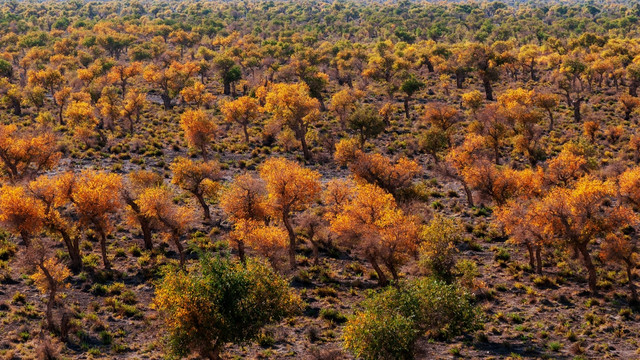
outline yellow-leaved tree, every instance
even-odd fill
[[[80,222],[84,225],[92,227],[99,236],[102,256],[105,269],[110,269],[110,263],[107,253],[107,236],[112,229],[112,223],[111,216],[120,211],[122,205],[121,198],[116,194],[119,194],[122,186],[122,181],[120,175],[111,173],[107,173],[91,170],[85,170],[77,175],[71,186],[68,195],[78,214]]]
[[[184,266],[185,262],[184,248],[180,239],[190,228],[192,224],[194,216],[194,211],[190,207],[177,205],[173,201],[174,194],[168,188],[156,186],[148,188],[143,191],[135,202],[139,207],[142,214],[146,217],[152,219],[162,225],[162,230],[175,245],[179,253],[181,266]]]
[[[217,130],[217,126],[207,113],[200,109],[197,110],[188,110],[183,113],[180,118],[180,124],[185,134],[186,140],[190,147],[197,148],[201,152],[203,159],[208,160],[208,150],[212,144]]]
[[[220,206],[229,218],[234,224],[247,223],[256,223],[261,222],[266,225],[267,219],[267,194],[264,180],[247,173],[236,176],[234,180],[225,188],[220,197]],[[245,260],[245,231],[235,231],[231,235],[231,239],[236,243],[239,257],[243,263]],[[244,230],[248,227],[239,224],[236,230]]]
[[[248,128],[260,115],[260,106],[258,100],[254,98],[246,96],[242,96],[232,101],[224,102],[220,109],[224,116],[227,123],[236,123],[242,127],[243,132],[246,142],[249,143],[249,137]]]
[[[173,175],[172,183],[189,192],[196,198],[203,210],[205,220],[211,220],[211,214],[207,199],[215,196],[220,188],[219,180],[221,179],[221,171],[220,166],[217,161],[194,161],[187,158],[179,157],[172,163],[171,168]]]
[[[289,84],[283,83],[273,85],[266,98],[265,110],[269,112],[273,115],[273,121],[281,122],[283,126],[289,127],[294,133],[297,139],[301,144],[304,156],[306,160],[311,160],[311,153],[308,146],[306,137],[310,126],[316,121],[319,115],[319,104],[318,100],[310,96],[308,86],[304,83]]]
[[[270,158],[263,163],[259,170],[260,176],[265,182],[268,195],[268,206],[273,218],[283,222],[289,236],[289,264],[294,269],[296,265],[295,256],[296,236],[292,222],[293,213],[303,210],[311,204],[317,197],[321,191],[320,180],[321,175],[317,172],[303,167],[297,163],[283,158]]]
[[[349,197],[336,204],[337,210],[337,215],[329,215],[331,229],[354,249],[369,261],[377,274],[380,285],[387,285],[388,277],[380,266],[384,265],[391,273],[395,281],[399,279],[398,267],[404,260],[406,255],[415,251],[417,244],[418,227],[414,218],[406,215],[397,206],[393,196],[374,184],[363,184],[357,186]],[[325,194],[325,199],[335,198],[336,191],[335,184],[330,190],[333,194]]]

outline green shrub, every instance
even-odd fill
[[[453,278],[453,270],[456,263],[456,255],[458,251],[456,245],[460,240],[461,229],[459,225],[455,220],[443,216],[437,215],[424,229],[420,235],[422,242],[420,249],[420,265],[427,273],[447,282],[451,282]]]
[[[88,254],[82,258],[82,263],[84,268],[89,269],[94,269],[98,267],[100,263],[100,257],[96,254]]]
[[[91,288],[90,290],[93,295],[100,296],[104,296],[106,295],[108,291],[107,286],[106,286],[102,284],[94,284]]]
[[[390,287],[372,295],[363,302],[363,310],[357,313],[349,319],[344,331],[345,348],[353,353],[356,357],[364,359],[412,359],[415,342],[422,333],[434,337],[448,338],[480,328],[480,315],[478,309],[472,305],[470,296],[456,285],[428,278],[408,283],[401,284],[397,287]]]
[[[301,309],[299,297],[291,293],[287,281],[274,272],[271,267],[260,261],[250,259],[244,264],[226,257],[211,257],[204,255],[196,268],[191,268],[188,272],[170,267],[165,270],[164,276],[156,291],[155,303],[165,322],[168,334],[169,348],[174,355],[185,356],[194,353],[206,358],[218,353],[226,343],[237,343],[255,338],[264,326],[277,321]]]

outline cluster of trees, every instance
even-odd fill
[[[457,270],[461,225],[449,217],[414,211],[413,202],[424,200],[418,178],[439,177],[451,191],[464,193],[467,207],[490,207],[496,227],[522,248],[532,270],[541,274],[554,255],[572,256],[583,263],[590,291],[598,291],[598,271],[613,263],[623,266],[633,301],[638,298],[634,281],[638,258],[635,230],[640,202],[640,136],[636,129],[640,101],[637,92],[640,81],[639,5],[614,2],[569,5],[559,1],[526,4],[518,2],[440,3],[310,2],[203,2],[1,3],[0,10],[0,98],[5,111],[0,118],[0,224],[21,246],[34,282],[47,296],[47,327],[65,337],[64,320],[57,324],[52,313],[68,278],[85,268],[83,239],[97,239],[104,269],[113,269],[109,244],[117,227],[129,228],[146,250],[153,250],[161,236],[175,248],[180,265],[167,271],[155,297],[178,356],[191,351],[215,360],[225,343],[252,339],[264,325],[291,315],[299,304],[281,274],[300,265],[300,247],[303,242],[312,248],[313,263],[318,264],[324,243],[333,242],[372,267],[381,286],[394,283],[349,320],[345,337],[346,347],[363,358],[410,357],[418,335],[427,331],[456,333],[476,329],[474,307],[462,287],[472,289],[475,283]],[[208,229],[219,226],[238,258],[191,254],[185,245],[195,229]],[[414,261],[434,279],[403,283],[402,265]],[[434,292],[448,294],[442,301],[464,304],[457,314],[430,298]],[[379,347],[365,335],[371,327],[379,328]],[[394,349],[394,325],[403,331],[401,346]],[[56,243],[62,243],[69,259],[56,257]],[[213,308],[201,299],[222,299]],[[146,162],[130,157],[135,151],[150,161]]]

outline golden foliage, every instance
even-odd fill
[[[266,216],[266,190],[264,182],[260,179],[249,174],[237,175],[233,181],[222,193],[220,197],[220,206],[225,213],[235,222],[242,220],[263,220]]]
[[[202,110],[198,109],[199,110],[188,110],[183,113],[180,118],[180,123],[181,127],[185,133],[186,140],[191,147],[199,149],[202,153],[205,160],[207,156],[207,150],[215,138],[217,126],[209,116],[209,115]]]
[[[35,235],[42,227],[45,214],[45,206],[32,197],[29,196],[23,187],[6,185],[0,189],[0,223],[6,229],[14,233],[24,236],[28,236]]]
[[[234,122],[242,126],[245,137],[245,141],[249,141],[249,136],[246,128],[253,123],[260,115],[260,106],[257,99],[246,96],[242,96],[232,101],[227,101],[222,104],[220,109],[225,118],[226,122],[230,123]]]
[[[43,293],[48,293],[52,290],[51,287],[54,283],[58,288],[72,274],[65,265],[54,258],[50,257],[41,264],[46,270],[46,275],[41,267],[38,267],[38,271],[31,276],[31,278],[38,289]]]
[[[0,168],[6,172],[12,181],[18,180],[30,175],[36,174],[42,171],[53,168],[58,162],[62,155],[58,150],[57,142],[53,134],[46,132],[38,135],[34,135],[18,132],[18,127],[14,124],[9,125],[0,125]]]
[[[321,189],[320,184],[320,174],[315,171],[302,167],[298,163],[282,158],[269,158],[262,165],[259,170],[260,176],[265,182],[268,195],[268,205],[272,212],[279,214],[302,210],[310,203],[315,200]]]

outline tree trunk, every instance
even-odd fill
[[[541,246],[537,244],[535,253],[536,255],[536,261],[537,265],[536,270],[539,275],[542,275],[542,267],[541,250]]]
[[[244,125],[242,126],[245,139],[245,142],[248,143],[250,142],[247,126],[248,125]]]
[[[231,89],[230,82],[226,81],[223,81],[223,94],[226,95],[230,95],[231,91]]]
[[[427,66],[428,71],[429,73],[433,73],[434,71],[434,67],[432,62],[431,62],[428,58],[425,62]]]
[[[171,109],[173,106],[171,100],[172,100],[170,96],[166,93],[163,93],[161,96],[165,110]]]
[[[282,219],[289,236],[289,247],[288,251],[289,257],[289,261],[291,269],[295,269],[296,267],[295,251],[296,241],[296,236],[293,228],[291,224],[288,212],[282,212]]]
[[[393,279],[396,283],[399,281],[399,276],[396,268],[391,261],[387,261],[386,260],[385,265],[390,272],[391,272]]]
[[[200,149],[203,159],[205,162],[209,160],[208,159],[207,145],[205,142],[200,148]]]
[[[573,101],[574,113],[574,120],[577,124],[578,123],[581,121],[581,111],[580,107],[581,107],[582,100],[581,98]]]
[[[57,290],[57,285],[55,280],[47,268],[43,265],[42,261],[38,266],[45,276],[49,286],[49,298],[47,302],[46,310],[47,328],[51,331],[55,331],[55,326],[53,322],[53,306],[55,305],[55,301]]]
[[[106,234],[102,228],[98,229],[98,232],[100,236],[100,244],[103,261],[104,269],[106,270],[110,270],[111,266],[109,260],[107,256],[106,241]]]
[[[321,112],[325,112],[327,110],[326,107],[325,103],[322,97],[323,96],[318,96],[317,98],[319,102]]]
[[[537,81],[537,79],[535,73],[535,64],[534,60],[532,60],[530,65],[530,69],[531,79],[533,81]]]
[[[548,109],[549,119],[549,131],[552,131],[554,127],[554,120],[553,111],[550,109]]]
[[[404,98],[404,106],[405,116],[407,120],[410,118],[409,107],[409,100],[410,100],[408,96]]]
[[[483,80],[483,85],[485,90],[486,100],[488,101],[492,101],[494,100],[493,95],[493,90],[491,84],[492,83],[488,80]]]
[[[246,262],[245,249],[244,241],[240,240],[237,240],[236,242],[237,246],[238,254],[240,260],[243,264]]]
[[[526,241],[525,244],[527,248],[529,256],[529,263],[531,268],[534,269],[535,267],[534,252],[533,247],[530,241]]]
[[[134,132],[134,123],[132,118],[130,117],[128,118],[129,124],[129,132],[132,136]]]
[[[632,275],[633,264],[629,261],[625,261],[626,265],[626,270],[628,278],[629,287],[631,292],[632,300],[633,302],[637,302],[638,298],[635,284],[633,280],[633,273]]]
[[[14,114],[18,116],[19,116],[23,113],[22,112],[20,101],[12,100],[13,110]]]
[[[60,325],[60,337],[63,342],[69,341],[68,340],[69,329],[70,317],[68,311],[64,311],[61,318]]]
[[[469,207],[474,207],[474,204],[472,192],[464,180],[461,180],[461,183],[465,192],[467,200]]]
[[[206,221],[210,221],[211,219],[211,215],[209,207],[205,200],[203,195],[198,193],[194,193],[194,195],[198,201],[202,208],[204,213],[204,220]]]
[[[29,233],[25,231],[20,231],[21,237],[24,243],[26,248],[29,248],[31,244],[30,237]]]
[[[457,89],[462,89],[463,87],[464,79],[465,81],[464,75],[456,73],[455,78],[456,76],[456,85]]]
[[[63,239],[69,253],[71,264],[70,269],[75,273],[79,272],[82,268],[82,261],[80,253],[79,244],[78,245],[77,237],[73,239],[71,237],[67,232],[67,231],[63,229],[59,229],[58,231]]]
[[[378,276],[378,282],[380,286],[386,286],[388,283],[388,279],[387,277],[380,267],[377,261],[374,256],[369,256],[369,260],[372,266],[376,272]]]
[[[584,264],[587,269],[588,273],[588,282],[591,292],[596,293],[597,291],[597,276],[596,269],[593,263],[590,255],[588,251],[586,243],[582,243],[577,245],[577,250],[582,254]]]
[[[47,322],[47,326],[51,331],[55,331],[55,325],[53,319],[53,308],[55,304],[55,300],[57,291],[57,287],[53,284],[51,284],[51,290],[50,288],[49,298],[47,302],[46,311]]]
[[[145,248],[147,250],[152,250],[153,248],[151,229],[150,223],[148,219],[141,215],[138,215],[138,220],[140,224],[143,235],[143,239]]]
[[[180,266],[184,268],[185,263],[185,259],[184,250],[183,246],[180,241],[180,236],[174,232],[172,236],[175,245],[179,253],[180,259]]]
[[[62,104],[59,109],[58,114],[59,125],[64,125],[63,114],[63,110],[64,106]]]
[[[304,134],[301,130],[298,135],[298,139],[301,143],[303,153],[305,160],[310,161],[312,158],[311,152],[309,151],[308,146],[306,142],[306,134]]]

